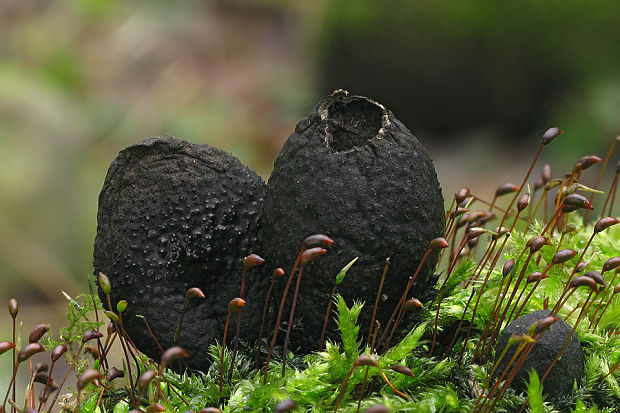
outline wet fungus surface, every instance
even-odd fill
[[[123,318],[125,328],[139,349],[156,360],[162,355],[138,314],[144,316],[164,349],[173,345],[173,337],[181,316],[186,290],[198,286],[205,294],[206,298],[190,301],[179,342],[190,355],[187,365],[192,368],[205,370],[210,362],[206,356],[209,345],[222,338],[229,300],[239,294],[244,257],[251,253],[259,253],[261,210],[265,188],[263,180],[243,165],[232,155],[207,145],[191,143],[171,136],[148,138],[121,151],[109,168],[99,199],[98,224],[94,252],[94,271],[106,273],[112,284],[112,305],[124,298],[129,304]],[[257,337],[267,279],[250,275],[247,280],[245,296],[248,302],[241,329],[241,338]],[[106,299],[101,297],[107,309]]]
[[[312,351],[318,346],[325,308],[336,274],[352,259],[359,256],[359,261],[350,270],[338,291],[350,305],[355,300],[363,300],[366,304],[357,322],[367,331],[386,257],[391,260],[376,318],[384,324],[394,309],[410,277],[414,273],[431,240],[443,234],[444,222],[443,196],[432,162],[425,148],[393,114],[377,102],[339,90],[317,105],[308,116],[300,122],[284,146],[275,163],[268,185],[263,214],[263,249],[269,265],[290,268],[305,236],[315,233],[329,234],[335,241],[328,253],[314,261],[304,271],[291,341],[293,351]],[[413,287],[411,295],[421,299],[428,297],[435,280],[432,271],[439,257],[433,253],[425,264]],[[334,334],[335,323],[331,320],[327,336],[338,339]]]

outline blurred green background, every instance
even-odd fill
[[[567,171],[582,154],[602,155],[620,129],[620,1],[605,0],[591,3],[573,0],[452,2],[448,1],[318,0],[302,2],[243,0],[220,1],[2,0],[0,4],[0,303],[15,295],[22,303],[25,331],[38,322],[49,321],[57,329],[66,305],[59,290],[75,294],[86,290],[86,275],[92,272],[92,248],[96,227],[97,197],[110,162],[122,148],[148,136],[169,134],[216,146],[234,154],[266,179],[279,150],[298,121],[333,88],[345,88],[385,103],[430,149],[447,197],[464,184],[489,197],[497,183],[520,180],[538,145],[538,137],[548,126],[559,125],[567,131],[543,159]],[[9,316],[0,317],[0,333],[8,331]]]

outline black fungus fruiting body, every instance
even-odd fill
[[[358,320],[363,333],[367,331],[386,258],[390,257],[391,264],[386,277],[376,319],[384,326],[432,239],[442,235],[444,226],[443,196],[432,162],[426,150],[402,123],[380,104],[364,97],[351,95],[340,90],[318,104],[309,115],[299,123],[279,154],[268,184],[263,216],[264,251],[269,264],[290,270],[304,238],[315,233],[323,233],[332,237],[335,243],[326,254],[313,261],[303,273],[291,341],[293,350],[311,351],[317,348],[327,303],[337,273],[353,258],[360,257],[338,289],[350,306],[354,300],[364,300],[365,306]],[[434,252],[426,262],[408,297],[427,298],[435,280],[432,274],[438,255]],[[332,315],[328,336],[334,338],[334,324]],[[285,308],[285,315],[290,307],[290,301]]]
[[[512,382],[511,387],[521,392],[526,392],[526,385],[529,381],[529,373],[533,367],[541,379],[564,345],[572,329],[567,323],[560,319],[541,335],[538,342],[522,366]],[[576,331],[572,337],[567,348],[550,372],[543,385],[544,392],[551,398],[556,399],[570,393],[573,388],[573,381],[580,380],[584,371],[585,357]],[[504,350],[509,338],[516,334],[525,334],[532,324],[550,315],[550,310],[540,310],[528,314],[517,319],[504,328],[501,333],[495,348],[496,360]],[[501,375],[519,345],[514,343],[504,357],[497,369],[496,377]]]
[[[161,353],[138,315],[144,316],[164,349],[172,346],[175,330],[179,322],[187,288],[200,287],[207,297],[190,301],[183,323],[180,344],[191,355],[186,364],[191,368],[205,370],[209,364],[207,353],[209,345],[222,340],[228,302],[239,295],[244,256],[259,252],[261,209],[265,188],[264,181],[231,155],[208,145],[191,143],[174,137],[167,136],[148,139],[122,150],[110,166],[99,199],[98,223],[94,254],[94,271],[106,273],[112,284],[112,307],[122,298],[130,302],[123,316],[124,327],[140,350],[158,361]],[[249,272],[245,292],[247,305],[244,309],[241,336],[255,338],[258,334],[265,283],[270,281]],[[107,310],[105,297],[99,292]]]

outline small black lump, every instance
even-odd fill
[[[521,392],[525,392],[530,370],[534,368],[541,379],[565,343],[572,329],[567,323],[560,319],[541,335],[539,340],[515,377],[511,386]],[[570,393],[573,388],[573,381],[581,379],[584,371],[585,357],[576,332],[574,333],[566,349],[543,383],[543,389],[546,394],[555,399]],[[532,324],[550,315],[550,310],[539,310],[518,318],[503,329],[495,346],[496,358],[503,352],[511,336],[517,334],[525,334]],[[501,375],[516,350],[517,345],[513,345],[508,351],[498,366],[496,376]]]

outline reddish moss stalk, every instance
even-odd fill
[[[459,333],[467,311],[472,300],[474,295],[475,295],[476,289],[474,288],[473,287],[469,298],[461,316],[460,320],[454,335],[444,355],[444,357],[448,357],[455,343]]]
[[[429,248],[424,255],[413,276],[409,278],[409,280],[404,292],[385,326],[382,334],[377,345],[378,348],[384,341],[389,330],[390,325],[397,315],[405,301],[407,295],[428,256],[432,252],[432,248]],[[384,351],[388,349],[386,344],[383,349]],[[387,271],[387,265],[386,268]]]
[[[597,190],[599,186],[610,159],[615,149],[616,144],[620,141],[620,136],[617,136],[611,143],[606,156],[603,162],[603,164],[595,182],[593,189]],[[587,211],[584,218],[584,224],[587,224],[589,216],[590,211]],[[591,193],[589,199],[590,202],[592,202],[595,193]],[[604,215],[605,205],[602,210],[602,214]],[[614,181],[615,183],[617,180],[617,172]],[[611,212],[608,214],[611,215]]]
[[[263,384],[267,383],[268,370],[274,346],[276,342],[283,311],[285,301],[294,275],[301,258],[301,254],[303,253],[303,248],[299,253],[290,275],[285,286],[276,321],[273,336],[267,356],[266,360],[263,380]]]
[[[325,338],[329,317],[330,312],[336,290],[338,286],[339,285],[335,283],[332,290],[330,294],[330,299],[327,306],[323,324],[321,336],[319,344],[319,351],[322,351],[324,346]]]
[[[370,344],[371,340],[374,323],[378,306],[379,301],[382,291],[387,271],[390,265],[390,258],[388,257],[385,261],[384,269],[381,277],[379,289],[378,289],[372,315],[369,326],[369,330],[367,339],[367,343]]]
[[[262,315],[260,328],[259,333],[259,337],[257,341],[256,350],[256,358],[258,362],[258,355],[260,344],[262,340],[264,328],[264,324],[265,322],[270,299],[273,288],[277,279],[284,275],[284,270],[281,268],[276,268],[272,274],[272,279],[267,293],[265,299]]]

